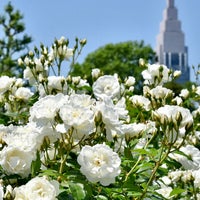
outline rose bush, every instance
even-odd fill
[[[57,199],[62,200],[73,199],[77,200],[86,199],[96,199],[100,200],[111,199],[134,199],[138,200],[147,199],[188,199],[200,199],[199,183],[200,159],[200,110],[199,103],[200,97],[199,86],[194,84],[188,89],[181,90],[180,94],[176,94],[165,86],[165,83],[172,81],[179,73],[158,64],[143,64],[144,69],[142,73],[144,79],[143,90],[140,95],[134,93],[135,75],[121,80],[117,74],[105,75],[98,69],[92,69],[93,84],[89,84],[86,77],[61,76],[62,66],[71,60],[73,64],[85,44],[85,40],[76,40],[74,48],[69,48],[69,41],[63,37],[55,41],[50,48],[41,45],[40,49],[35,48],[26,58],[19,58],[19,64],[24,66],[24,79],[5,76],[0,76],[0,101],[1,105],[0,134],[0,195],[5,199],[26,199],[30,200],[41,199]]]

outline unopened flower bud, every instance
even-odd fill
[[[66,37],[62,36],[61,37],[58,41],[57,39],[58,43],[59,46],[63,44],[65,40],[65,38]]]
[[[189,95],[189,91],[186,89],[182,89],[179,95],[180,96],[186,99]]]
[[[24,62],[26,65],[29,65],[30,61],[28,57],[25,57]]]
[[[23,60],[20,58],[18,60],[18,65],[20,66],[24,64]]]
[[[145,60],[142,58],[140,58],[139,61],[139,65],[141,66],[145,66]]]
[[[33,51],[29,51],[29,56],[31,57],[35,56],[34,55]]]
[[[81,77],[79,76],[75,76],[77,77],[72,77],[72,82],[76,85],[78,85],[81,79]]]
[[[80,42],[80,43],[83,47],[87,42],[87,40],[85,39],[81,39]]]
[[[100,75],[100,69],[96,68],[92,69],[92,70],[91,74],[93,78],[97,79]]]
[[[174,75],[175,78],[179,77],[181,75],[181,71],[179,70],[175,70],[173,75]]]
[[[129,76],[125,82],[125,85],[131,87],[129,86],[133,86],[135,83],[135,78],[133,76]]]

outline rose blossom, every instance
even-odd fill
[[[19,99],[25,100],[25,101],[29,99],[33,94],[30,90],[29,88],[21,87],[17,89],[15,93],[15,97]]]
[[[179,154],[175,153],[171,153],[170,156],[170,157],[174,159],[180,163],[181,163],[184,168],[184,169],[188,170],[192,169],[196,170],[200,169],[200,153],[199,149],[191,145],[187,145],[182,147],[181,146],[180,151],[183,152],[186,156]],[[189,157],[186,157],[187,156]]]
[[[151,96],[152,98],[159,99],[164,99],[168,97],[169,96],[173,96],[173,91],[164,87],[160,86],[158,86],[152,89],[148,92]]]
[[[141,95],[135,95],[133,96],[132,97],[131,95],[130,100],[134,106],[138,107],[142,107],[144,110],[149,111],[151,107],[151,103],[150,100],[145,97]]]
[[[48,82],[47,86],[48,90],[47,88],[49,94],[53,94],[60,93],[66,94],[67,92],[68,86],[66,80],[64,76],[49,76],[47,79],[47,84]],[[44,87],[41,83],[39,86],[39,89],[40,97],[43,97],[47,95],[45,91]]]
[[[128,77],[125,81],[125,85],[131,87],[129,86],[133,86],[134,85],[136,81],[134,77],[132,76],[128,76]]]
[[[200,86],[197,86],[195,89],[195,93],[200,96]]]
[[[74,106],[80,106],[86,108],[90,108],[95,104],[96,100],[90,97],[92,96],[85,94],[73,94],[69,96],[69,103]]]
[[[94,82],[93,86],[93,90],[94,94],[97,98],[103,99],[105,97],[109,97],[113,99],[114,98],[118,96],[119,96],[120,92],[120,85],[117,77],[115,76],[109,75],[105,75],[100,77]]]
[[[4,194],[4,189],[2,185],[0,183],[0,199],[3,200]]]
[[[171,121],[176,124],[178,119],[180,120],[180,124],[179,128],[184,128],[188,125],[194,124],[193,123],[193,118],[190,112],[187,108],[185,108],[178,106],[170,105],[166,105],[162,107],[161,107],[157,110],[155,112],[156,115],[160,117],[161,123],[164,123],[166,116],[168,120]]]
[[[32,179],[26,184],[14,189],[15,197],[15,199],[14,200],[26,199],[35,200],[54,200],[58,199],[55,197],[58,195],[59,191],[59,186],[57,181],[50,181],[45,178],[45,177],[36,177]]]
[[[21,149],[16,147],[8,146],[9,147],[4,147],[2,151],[0,153],[0,164],[4,171],[8,174],[17,174],[21,176],[22,177],[26,177],[30,174],[31,170],[31,164],[32,162],[36,157],[35,153],[30,151],[25,151]]]
[[[92,69],[92,70],[91,74],[93,78],[98,78],[99,77],[101,72],[100,69],[96,68]]]
[[[187,98],[189,95],[189,93],[188,89],[182,89],[179,95],[180,97]]]
[[[23,126],[16,126],[12,125],[2,128],[4,127],[0,127],[0,131],[4,131],[4,133],[2,137],[3,141],[9,146],[16,147],[24,150],[25,151],[35,151],[39,149],[43,141],[44,135],[40,133],[42,132],[35,126],[35,124],[28,123],[27,125]]]
[[[61,93],[60,93],[56,95],[55,96],[51,95],[46,96],[38,100],[30,109],[30,116],[29,121],[31,121],[35,122],[39,125],[45,126],[43,125],[46,124],[50,122],[54,122],[54,119],[59,109],[64,103],[68,98],[68,96],[66,96]]]
[[[166,187],[163,187],[159,189],[156,190],[157,193],[161,195],[166,199],[170,199],[174,197],[169,195],[171,194],[169,193],[171,193],[173,189],[170,187],[164,186]]]
[[[149,64],[147,69],[142,72],[142,75],[145,80],[145,82],[144,83],[148,85],[156,84],[157,85],[162,85],[164,83],[168,82],[170,79],[169,74],[170,70],[166,67],[168,66],[156,64]]]
[[[7,76],[1,76],[0,79],[0,94],[2,94],[11,88],[12,84],[14,84],[15,80],[15,78],[11,78]]]
[[[109,98],[105,98],[104,101],[101,101],[97,102],[96,107],[95,107],[97,115],[100,114],[101,114],[101,118],[103,123],[104,123],[106,131],[106,137],[108,141],[112,141],[114,136],[123,134],[122,127],[123,121],[119,119],[123,118],[122,119],[126,118],[126,115],[127,113],[125,109],[122,105],[123,105],[123,100],[121,103],[114,105],[112,100]]]
[[[82,107],[77,105],[73,105],[69,103],[61,107],[59,113],[60,116],[63,121],[66,128],[66,132],[69,128],[73,127],[75,129],[74,132],[75,133],[77,134],[77,138],[80,139],[82,138],[84,134],[88,135],[95,131],[95,127],[94,116],[94,112],[90,109],[86,107]]]
[[[119,175],[121,171],[120,168],[121,161],[117,153],[113,151],[110,147],[104,144],[98,144],[92,147],[87,145],[83,147],[77,159],[78,162],[81,166],[80,170],[82,174],[84,174],[89,181],[93,183],[100,182],[103,186],[107,186],[115,182],[115,177]]]

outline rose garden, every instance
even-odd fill
[[[69,60],[75,53],[74,49],[69,48],[66,38],[62,37],[55,41],[50,48],[43,46],[39,49],[32,51],[23,59],[18,59],[19,64],[25,66],[22,78],[0,76],[0,96],[2,108],[9,119],[0,126],[1,142],[0,162],[1,166],[1,192],[5,199],[78,199],[179,199],[200,199],[200,193],[199,189],[200,183],[200,152],[199,148],[200,140],[199,124],[200,112],[198,101],[200,96],[200,86],[192,85],[191,90],[184,89],[176,96],[172,90],[165,88],[164,84],[173,80],[179,75],[178,71],[173,72],[165,66],[141,62],[143,81],[143,90],[141,95],[134,94],[135,77],[130,76],[123,80],[119,79],[118,74],[108,75],[102,73],[100,69],[92,69],[92,84],[82,77],[62,76],[60,72],[63,62],[70,62]],[[48,73],[52,67],[53,74]]]
[[[19,56],[16,63],[11,59],[11,55],[24,49],[31,40],[27,35],[21,40],[15,39],[15,35],[24,31],[24,27],[19,22],[21,17],[18,12],[14,13],[13,7],[8,3],[6,10],[10,16],[10,25],[6,25],[6,18],[0,16],[0,25],[3,25],[9,40],[0,40],[0,171],[0,200],[109,200],[161,200],[165,199],[180,200],[200,200],[200,88],[198,81],[200,70],[196,72],[196,82],[178,90],[172,89],[182,72],[174,71],[165,65],[151,64],[141,57],[136,68],[140,70],[140,74],[129,74],[123,78],[120,73],[112,73],[106,74],[105,71],[95,66],[89,66],[90,70],[89,74],[77,75],[63,73],[67,67],[71,70],[77,58],[86,44],[86,40],[75,39],[75,44],[73,48],[66,37],[55,39],[51,46],[41,45],[30,50],[23,56]],[[129,42],[124,46],[130,46]]]

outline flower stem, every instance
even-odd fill
[[[155,175],[158,169],[163,162],[167,157],[171,150],[171,145],[170,145],[165,155],[162,157],[162,155],[164,148],[162,148],[161,153],[159,159],[156,163],[154,168],[149,179],[145,188],[140,198],[138,199],[141,200],[146,196],[149,185],[151,184],[155,177]]]

